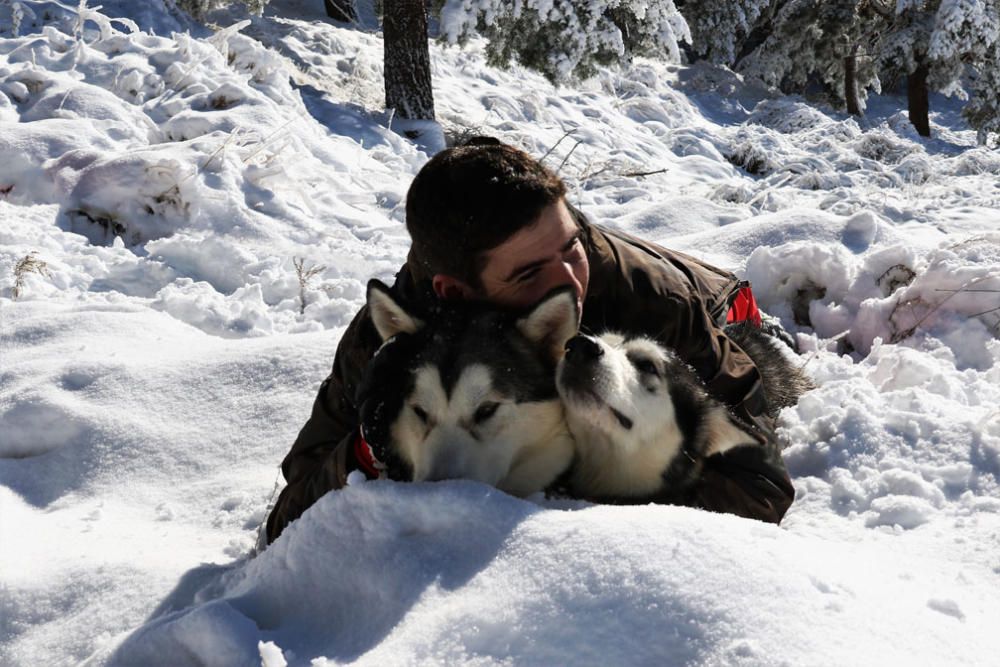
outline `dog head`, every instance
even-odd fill
[[[627,442],[648,439],[663,429],[663,425],[675,422],[674,406],[669,396],[669,377],[680,362],[672,353],[650,339],[626,337],[616,333],[607,333],[600,337],[577,335],[566,343],[564,357],[557,369],[557,389],[564,401],[568,415],[573,421],[599,432],[616,436],[616,441]]]
[[[579,459],[576,469],[576,491],[584,495],[634,496],[654,493],[661,487],[665,471],[683,450],[690,455],[707,456],[738,446],[757,443],[735,420],[727,409],[709,396],[693,370],[668,349],[651,339],[607,333],[599,337],[579,335],[567,341],[564,357],[557,368],[557,389],[564,402],[568,426],[574,437]]]
[[[497,311],[480,304],[439,304],[429,311],[417,313],[395,298],[386,285],[373,280],[368,287],[368,307],[372,322],[384,342],[370,364],[359,394],[363,432],[398,480],[427,481],[456,478],[478,480],[519,496],[542,490],[567,468],[574,452],[554,383],[554,369],[565,342],[575,333],[578,317],[575,296],[570,288],[555,291],[527,312],[516,314]]]

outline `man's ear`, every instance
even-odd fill
[[[555,360],[561,357],[566,342],[577,333],[579,318],[576,293],[572,287],[567,286],[558,288],[550,292],[524,316],[517,321],[517,327],[526,338],[533,343],[540,346]]]
[[[435,274],[432,279],[432,288],[436,297],[441,300],[450,300],[457,301],[472,300],[475,296],[475,291],[465,282],[457,278],[444,274]]]
[[[371,279],[367,286],[367,303],[372,321],[376,329],[383,341],[387,340],[398,333],[415,333],[425,325],[419,318],[408,313],[403,306],[397,302],[386,285],[377,279]]]

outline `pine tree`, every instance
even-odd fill
[[[355,5],[354,0],[324,0],[325,9],[327,16],[341,22],[351,22],[356,21],[358,17]]]
[[[201,20],[210,12],[216,9],[229,5],[234,4],[233,0],[168,0],[168,5],[172,2],[176,7],[189,14],[196,19]],[[239,2],[245,6],[250,13],[260,15],[269,0],[239,0]]]
[[[495,66],[505,66],[514,61],[540,72],[555,83],[572,78],[586,78],[594,73],[596,66],[627,60],[634,55],[640,55],[680,61],[679,41],[691,42],[687,24],[671,0],[521,0],[514,2],[506,0],[445,0],[440,15],[441,35],[451,43],[461,43],[477,32],[488,39],[486,50],[488,61]]]
[[[741,60],[737,67],[739,72],[787,92],[803,92],[811,81],[817,80],[823,83],[836,99],[843,101],[849,112],[860,116],[869,90],[880,91],[880,83],[874,63],[869,54],[877,46],[879,31],[884,25],[882,18],[868,8],[868,0],[789,0],[775,10],[768,35],[754,50]]]
[[[972,127],[977,130],[977,140],[982,145],[987,145],[989,137],[994,134],[1000,135],[1000,41],[997,41],[986,55],[980,67],[971,76],[970,92],[971,92],[969,103],[963,108],[963,115]]]
[[[981,73],[990,66],[990,58],[1000,37],[1000,0],[897,0],[881,49],[880,66],[890,76],[907,77],[910,120],[921,135],[930,136],[928,92],[934,90],[950,95],[966,96],[960,81],[969,68]],[[871,0],[874,5],[889,0]],[[888,8],[882,7],[883,14],[889,16]]]
[[[730,66],[735,65],[739,52],[751,35],[753,30],[777,8],[777,3],[773,0],[710,0],[699,2],[686,2],[680,10],[690,29],[694,52],[714,63]]]

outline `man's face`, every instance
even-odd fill
[[[486,263],[480,274],[482,287],[480,297],[499,305],[517,308],[533,305],[554,288],[570,285],[575,289],[581,313],[589,281],[589,264],[582,242],[582,232],[576,224],[564,202],[560,199],[542,210],[535,222],[517,232],[503,243],[486,253]]]

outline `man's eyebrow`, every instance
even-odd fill
[[[516,268],[504,279],[504,282],[510,282],[520,275],[545,264],[550,259],[544,258],[527,263]],[[582,230],[578,230],[567,242],[560,250],[560,252],[567,252],[577,241],[582,240],[583,234]]]

